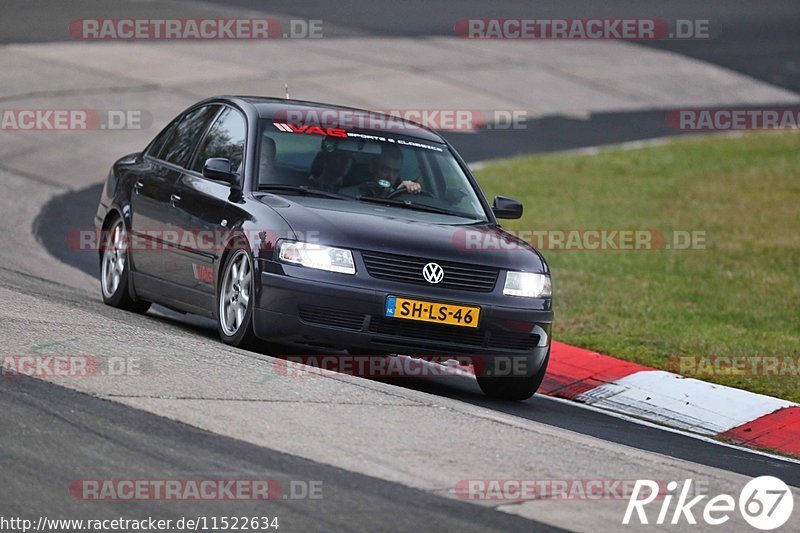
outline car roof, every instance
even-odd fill
[[[308,123],[317,124],[323,123],[327,126],[362,132],[369,132],[387,135],[399,135],[437,143],[447,143],[439,134],[415,122],[381,112],[308,101],[259,96],[238,96],[229,95],[216,98],[253,106],[260,118],[269,119],[303,116],[309,118]]]

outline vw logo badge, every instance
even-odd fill
[[[444,272],[442,268],[439,264],[431,262],[427,264],[423,267],[423,276],[425,280],[432,284],[436,284],[441,282],[444,276]]]

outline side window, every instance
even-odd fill
[[[218,110],[219,106],[205,106],[192,111],[185,115],[175,127],[171,129],[163,146],[159,153],[159,158],[176,165],[184,166],[193,149],[209,122]]]
[[[157,157],[166,141],[170,136],[172,131],[176,125],[177,120],[173,120],[161,131],[155,139],[153,139],[146,149],[145,154],[153,157]]]
[[[245,143],[246,126],[244,118],[241,113],[231,108],[226,108],[219,116],[202,142],[191,169],[201,173],[205,161],[210,158],[224,158],[230,160],[232,169],[239,174],[242,161]]]

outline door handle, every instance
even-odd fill
[[[139,194],[144,185],[143,181],[142,180],[138,180],[140,181],[135,182],[134,186],[134,190],[135,194]]]
[[[170,202],[172,206],[174,206],[181,201],[181,197],[177,194],[172,194],[170,197]]]

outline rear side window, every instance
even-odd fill
[[[194,110],[185,115],[175,127],[171,128],[159,153],[159,158],[175,165],[184,166],[206,127],[218,110],[219,106],[205,106]]]
[[[226,108],[218,117],[206,136],[202,141],[191,170],[201,172],[205,161],[210,158],[225,158],[231,162],[231,168],[239,174],[244,152],[246,128],[245,120],[241,113],[231,108]]]
[[[171,132],[175,127],[177,123],[175,119],[167,125],[149,145],[146,150],[146,155],[153,157],[158,157],[159,154],[165,143],[170,136]]]

